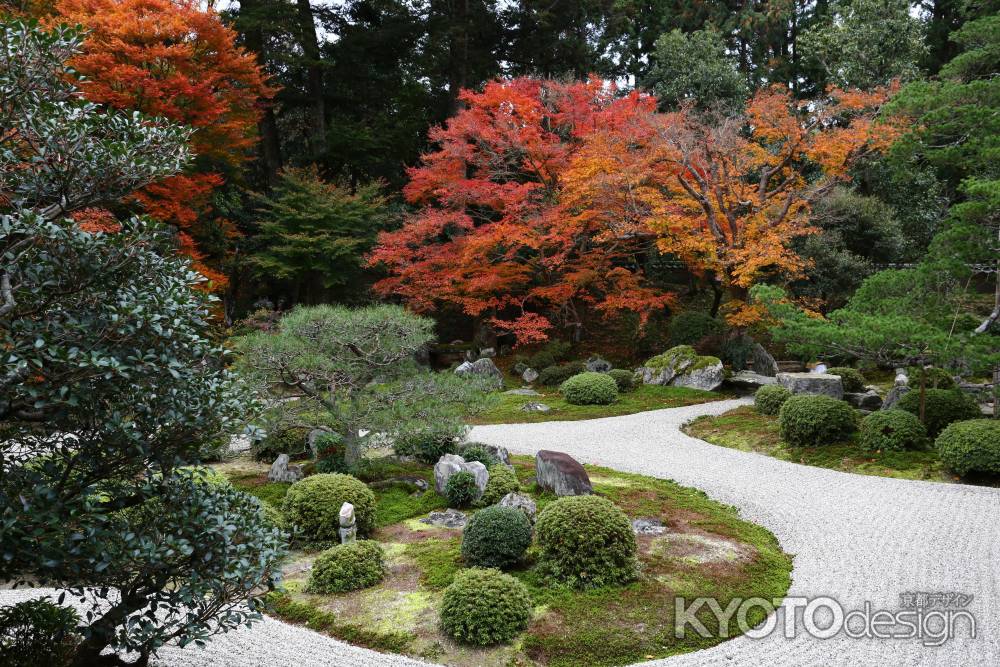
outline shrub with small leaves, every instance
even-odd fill
[[[904,410],[899,409],[878,410],[865,417],[860,424],[859,444],[862,449],[870,451],[898,451],[923,448],[927,442],[927,433],[925,428],[916,416]]]
[[[422,463],[432,464],[437,462],[442,455],[456,452],[458,439],[464,437],[466,430],[464,424],[450,422],[446,421],[439,425],[434,425],[414,431],[400,433],[395,439],[393,447],[396,454],[402,456],[413,456]]]
[[[565,497],[548,504],[538,517],[536,525],[537,540],[540,551],[539,567],[546,575],[579,588],[624,584],[637,577],[637,546],[631,524],[624,512],[607,499],[595,495]]]
[[[477,461],[483,463],[488,469],[499,462],[487,448],[480,444],[476,443],[471,443],[462,447],[460,451],[460,456],[467,462]]]
[[[517,508],[494,505],[481,510],[475,514],[464,529],[462,543],[462,556],[468,566],[503,569],[514,565],[520,560],[531,543],[532,533],[531,525],[524,512]]]
[[[50,667],[58,667],[69,664],[80,637],[75,630],[80,619],[74,609],[57,605],[45,597],[41,597],[0,608],[0,666],[11,667],[26,665],[36,665]]]
[[[707,336],[719,335],[725,332],[725,324],[707,313],[693,310],[686,310],[671,317],[668,328],[671,346],[684,345],[693,345]]]
[[[635,375],[633,371],[622,369],[612,369],[606,373],[614,380],[620,393],[624,393],[632,390],[635,385]]]
[[[565,341],[553,340],[547,343],[537,352],[530,356],[527,360],[527,365],[537,370],[547,368],[563,361],[568,355],[571,348],[571,344]]]
[[[371,587],[381,582],[386,573],[385,554],[381,544],[371,540],[360,540],[353,543],[341,544],[322,552],[314,562],[307,586],[308,591],[318,593],[339,593]]]
[[[857,429],[857,418],[854,409],[846,402],[822,395],[796,395],[786,399],[779,412],[779,432],[782,439],[792,446],[817,446],[830,444],[843,441]]]
[[[511,576],[494,569],[468,569],[457,574],[453,582],[444,592],[440,613],[442,627],[447,634],[462,643],[485,646],[509,642],[526,629],[531,618],[532,604],[529,592],[523,583]]]
[[[468,507],[477,499],[479,492],[475,477],[472,473],[463,470],[455,473],[450,476],[445,486],[445,496],[447,499],[450,507],[457,508]]]
[[[766,415],[777,415],[785,401],[792,396],[791,391],[780,385],[775,384],[761,386],[754,395],[754,408],[759,414]]]
[[[952,423],[943,430],[936,440],[935,444],[941,459],[947,468],[962,476],[972,473],[990,474],[995,475],[1000,474],[1000,421],[993,419],[974,419]]]
[[[560,391],[568,403],[575,405],[607,405],[613,403],[618,397],[618,388],[615,380],[605,373],[585,372],[567,379],[560,387]]]
[[[935,438],[952,422],[975,419],[981,416],[981,411],[973,398],[960,389],[925,389],[925,410],[924,425],[930,437]],[[919,416],[920,410],[920,389],[914,387],[899,400],[897,407]]]
[[[303,427],[276,427],[272,430],[268,430],[265,437],[259,441],[255,441],[251,446],[251,454],[254,460],[271,463],[282,453],[288,454],[291,459],[304,457],[309,450],[307,441],[310,429]]]
[[[944,389],[954,389],[958,387],[952,374],[944,369],[937,367],[931,367],[924,369],[915,369],[910,371],[911,386],[918,387],[921,373],[923,373],[925,378],[925,384],[927,388]]]
[[[489,478],[482,496],[479,503],[485,506],[497,504],[505,495],[520,490],[521,486],[516,474],[513,470],[502,464],[497,464],[489,467]]]
[[[540,372],[537,382],[544,386],[557,386],[573,376],[585,371],[585,365],[581,362],[569,362],[550,366]]]
[[[364,536],[370,534],[375,525],[376,500],[372,491],[361,481],[349,475],[331,473],[313,475],[297,482],[289,488],[284,500],[283,510],[287,519],[307,541],[339,540],[339,512],[344,501],[354,505],[358,534]]]
[[[833,367],[826,370],[827,374],[840,376],[844,392],[856,393],[865,391],[865,385],[866,381],[864,377],[858,370],[848,367]]]

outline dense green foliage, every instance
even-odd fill
[[[828,396],[816,395],[795,395],[788,398],[782,405],[779,411],[779,430],[781,438],[791,445],[795,446],[810,447],[827,445],[843,441],[857,429],[857,416],[853,408],[845,402]]]
[[[341,593],[371,587],[382,581],[386,573],[385,554],[381,544],[372,540],[361,540],[351,543],[339,544],[319,554],[313,563],[307,587],[309,591],[317,593]]]
[[[946,427],[936,439],[935,444],[941,459],[947,467],[962,476],[972,473],[981,473],[995,475],[1000,474],[1000,421],[987,419],[972,419],[953,423]]]
[[[445,590],[441,606],[441,623],[444,630],[459,642],[483,646],[507,642],[511,640],[526,628],[531,617],[532,604],[527,588],[517,579],[493,569],[468,569],[457,574],[452,584]]]
[[[565,381],[560,386],[560,391],[568,403],[575,405],[606,405],[614,402],[618,395],[618,387],[616,381],[605,373],[585,372],[573,376]]]
[[[339,512],[344,502],[354,505],[358,536],[368,536],[375,527],[376,500],[373,492],[361,481],[349,475],[333,473],[311,475],[293,484],[288,490],[283,501],[283,511],[287,519],[306,540],[316,541],[339,540]]]
[[[915,415],[904,410],[892,409],[875,411],[862,419],[858,441],[861,448],[870,451],[897,451],[923,448],[927,442],[927,430]]]
[[[685,310],[671,317],[668,326],[668,333],[671,346],[686,345],[694,345],[707,336],[722,335],[725,331],[725,326],[723,322],[707,313],[694,310]]]
[[[544,386],[559,386],[568,379],[585,371],[585,365],[581,362],[566,362],[544,368],[540,373],[537,382]]]
[[[482,463],[488,468],[490,468],[498,463],[496,459],[488,449],[482,445],[477,443],[469,443],[461,447],[460,454],[465,461],[470,462],[476,461]]]
[[[429,424],[418,430],[412,430],[401,433],[393,440],[393,448],[397,455],[404,456],[412,456],[424,463],[436,463],[443,454],[455,453],[458,439],[465,435],[466,429],[462,422],[450,421]]]
[[[927,389],[923,398],[924,407],[923,422],[929,436],[935,438],[945,427],[953,422],[978,418],[981,413],[975,401],[968,394],[958,389]],[[921,404],[921,393],[919,389],[912,389],[900,399],[896,407],[919,416]]]
[[[827,369],[826,374],[839,376],[841,379],[843,391],[856,393],[865,391],[866,381],[862,373],[854,368],[846,367],[832,367]]]
[[[635,375],[633,371],[622,369],[612,369],[606,373],[615,381],[619,393],[624,393],[635,389]]]
[[[762,386],[755,392],[754,399],[754,407],[759,414],[768,415],[777,415],[785,401],[792,396],[791,391],[781,385],[775,384]]]
[[[747,80],[737,70],[735,59],[726,51],[726,44],[718,32],[710,28],[685,33],[678,29],[665,33],[657,39],[651,57],[651,68],[641,84],[656,95],[662,107],[667,109],[676,108],[687,102],[696,104],[705,109],[722,107],[732,109],[740,107],[748,96]],[[672,344],[691,344],[694,340],[678,340]]]
[[[78,615],[73,609],[60,606],[45,597],[26,601],[0,608],[0,667],[18,667],[31,664],[47,667],[62,667],[69,664],[80,638],[77,633]]]
[[[448,479],[445,485],[444,494],[451,508],[464,508],[472,505],[479,495],[479,489],[476,483],[475,477],[471,472],[465,471],[460,471],[451,475]]]
[[[492,505],[498,503],[506,495],[520,490],[520,483],[515,472],[503,464],[496,464],[488,468],[489,473],[489,477],[482,497],[479,502],[484,505]]]
[[[467,565],[474,567],[505,569],[518,563],[531,543],[532,537],[532,527],[527,517],[521,509],[494,505],[477,512],[465,527],[462,540],[462,556]]]
[[[546,506],[537,518],[536,529],[537,541],[540,552],[539,567],[545,575],[579,588],[624,584],[637,577],[637,547],[631,524],[624,512],[607,499],[596,496],[573,496],[562,498]]]

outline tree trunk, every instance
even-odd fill
[[[314,157],[321,152],[325,141],[325,111],[322,64],[314,17],[309,0],[296,0],[296,5],[298,9],[300,32],[300,43],[305,57],[307,73],[307,91],[311,104],[310,151]]]
[[[262,115],[257,125],[260,137],[259,152],[264,169],[265,183],[268,190],[273,186],[276,176],[282,165],[280,146],[280,138],[273,108],[270,101],[266,101]],[[265,36],[262,28],[263,18],[260,14],[260,0],[241,0],[241,14],[246,14],[245,28],[241,30],[246,48],[256,55],[257,62],[262,70],[266,70]],[[241,21],[237,21],[238,29]]]

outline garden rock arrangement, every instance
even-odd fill
[[[302,479],[304,475],[301,465],[289,465],[289,455],[281,453],[273,463],[267,477],[268,481],[277,482],[289,482],[293,483]]]
[[[777,383],[777,377],[759,374],[753,371],[747,370],[742,370],[728,378],[728,382],[739,387],[754,389],[767,385],[772,385]]]
[[[536,482],[541,489],[553,492],[556,496],[575,496],[593,494],[593,488],[587,472],[579,462],[566,453],[543,450],[537,453],[535,458]]]
[[[444,494],[449,480],[454,474],[465,471],[473,475],[480,497],[485,490],[489,479],[489,473],[485,465],[478,461],[467,462],[460,456],[453,454],[444,454],[434,466],[435,488],[438,493]]]
[[[484,387],[490,389],[497,390],[503,387],[503,375],[491,358],[481,358],[475,361],[468,361],[464,362],[455,369],[455,374],[465,377],[476,377],[482,382]]]
[[[883,400],[875,390],[870,389],[864,392],[845,392],[843,398],[854,407],[866,411],[873,411],[881,409],[883,404]]]
[[[511,492],[502,498],[499,505],[503,507],[511,507],[519,509],[523,512],[531,523],[534,523],[537,511],[537,505],[529,496],[515,492]]]
[[[821,373],[795,373],[783,372],[777,374],[777,382],[786,388],[794,394],[826,395],[839,400],[844,398],[843,382],[839,376]]]
[[[436,511],[432,512],[426,517],[418,520],[421,523],[448,528],[463,528],[467,522],[467,518],[466,514],[456,509],[451,508],[443,511]]]
[[[711,391],[720,386],[725,378],[723,363],[716,357],[698,355],[692,346],[682,345],[670,349],[662,354],[650,359],[635,372],[641,377],[644,384],[681,386]]]

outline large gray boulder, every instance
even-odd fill
[[[722,384],[725,378],[724,368],[721,361],[712,357],[700,357],[699,360],[709,360],[714,359],[714,361],[705,361],[703,365],[698,365],[687,369],[682,373],[676,376],[671,383],[673,386],[694,388],[709,391],[714,390]]]
[[[592,356],[585,362],[585,367],[588,372],[592,372],[605,373],[613,369],[612,364],[599,356]]]
[[[303,479],[304,473],[301,466],[289,464],[289,456],[282,452],[273,463],[267,476],[268,481],[275,482],[289,482],[293,483]]]
[[[854,393],[848,392],[844,392],[844,400],[854,407],[862,410],[873,411],[881,409],[883,404],[883,400],[876,391],[872,390]]]
[[[471,473],[475,479],[478,490],[477,499],[482,496],[489,478],[489,474],[485,465],[477,461],[467,462],[460,456],[453,454],[444,454],[434,466],[435,485],[436,491],[444,495],[447,483],[451,476],[459,472],[464,471]]]
[[[896,383],[893,387],[887,394],[881,405],[881,409],[886,410],[894,408],[901,398],[910,391],[910,387],[904,383]]]
[[[534,523],[537,510],[536,504],[529,496],[515,492],[510,492],[499,501],[499,506],[516,508],[522,510],[531,523]]]
[[[538,379],[539,375],[538,371],[532,368],[528,367],[523,370],[521,374],[522,380],[527,383],[530,384],[534,382]]]
[[[717,388],[724,379],[724,369],[721,361],[714,357],[698,355],[694,348],[683,345],[674,347],[659,355],[648,360],[645,365],[636,371],[644,384],[681,386],[709,390]]]
[[[775,377],[779,371],[778,364],[772,355],[761,345],[755,342],[752,347],[750,358],[751,369],[754,373],[764,376]]]
[[[504,465],[509,467],[512,465],[508,449],[502,446],[478,442],[469,442],[462,445],[460,449],[463,450],[469,447],[475,446],[486,450],[495,460]],[[460,450],[460,455],[463,453]]]
[[[790,373],[785,372],[776,374],[778,384],[785,387],[794,394],[802,394],[825,395],[841,400],[844,396],[842,381],[839,376],[822,373]]]
[[[756,390],[762,386],[768,385],[777,384],[777,379],[773,376],[762,375],[748,370],[744,370],[735,374],[728,379],[729,382],[740,387]]]
[[[536,484],[544,491],[550,491],[559,496],[567,496],[588,495],[593,493],[593,488],[586,471],[580,463],[567,454],[548,450],[541,450],[536,455]]]
[[[454,371],[458,376],[475,378],[483,384],[484,388],[493,390],[500,389],[503,385],[503,375],[491,358],[482,358],[475,361],[467,361],[458,366]]]

